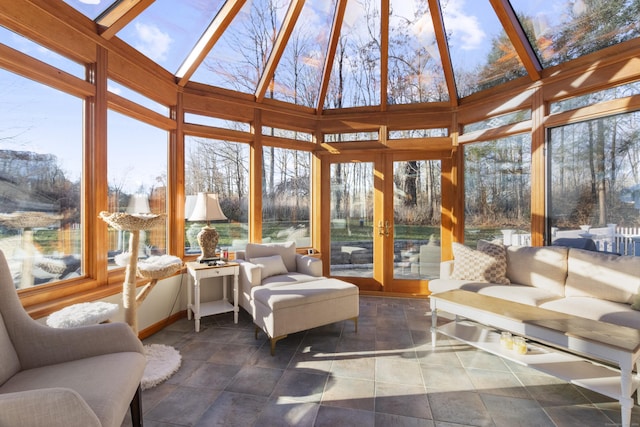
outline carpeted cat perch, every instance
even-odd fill
[[[182,260],[178,257],[168,255],[154,256],[138,262],[138,251],[140,231],[149,229],[162,224],[165,220],[165,215],[157,214],[138,214],[101,212],[100,217],[115,229],[130,232],[129,251],[116,257],[115,261],[118,265],[125,266],[125,280],[123,284],[123,306],[125,313],[125,321],[129,324],[136,334],[138,333],[137,309],[160,279],[170,276],[182,269]],[[145,351],[147,362],[141,385],[143,390],[153,387],[167,379],[178,370],[181,364],[181,355],[174,347],[160,344],[145,345]],[[136,294],[136,276],[138,276],[150,281]]]

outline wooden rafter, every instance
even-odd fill
[[[387,107],[388,89],[388,70],[389,48],[389,24],[390,4],[389,0],[381,0],[381,18],[380,65],[380,101],[381,111],[386,111]]]
[[[509,0],[489,0],[514,47],[518,55],[530,77],[533,81],[540,80],[542,68],[540,62],[532,48],[530,43],[517,17],[514,12]]]
[[[446,37],[446,33],[443,21],[441,9],[438,0],[428,0],[429,8],[433,23],[437,43],[443,70],[449,94],[451,106],[458,106],[458,97],[452,63],[451,62],[449,49]]]
[[[335,56],[339,39],[347,3],[347,0],[338,0],[335,15],[333,22],[324,66],[316,109],[317,114],[321,114],[324,104],[332,70]]]
[[[276,68],[281,58],[282,54],[291,35],[305,2],[304,0],[293,0],[290,5],[286,15],[283,21],[282,26],[277,36],[261,77],[256,89],[255,96],[258,102],[262,101],[275,73]]]
[[[178,86],[185,86],[197,68],[206,57],[209,52],[222,35],[247,0],[227,0],[221,9],[211,22],[207,28],[176,73]]]
[[[121,0],[116,2],[102,13],[96,20],[99,30],[100,35],[106,39],[110,39],[150,5],[156,0]]]

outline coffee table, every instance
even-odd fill
[[[462,290],[454,290],[431,295],[432,321],[432,346],[436,346],[437,333],[441,333],[491,353],[538,370],[572,383],[618,400],[621,404],[622,426],[630,426],[632,408],[634,404],[632,395],[638,388],[640,377],[632,372],[640,356],[640,330],[588,319]],[[532,345],[526,354],[521,355],[500,346],[500,331],[507,331],[542,344]],[[440,311],[456,315],[455,321],[438,326],[438,315]]]

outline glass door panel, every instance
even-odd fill
[[[441,164],[439,160],[411,160],[394,162],[393,167],[394,192],[393,211],[394,264],[393,269],[393,280],[427,280],[439,277],[439,268],[441,256],[440,240],[441,196]]]
[[[330,180],[331,184],[330,197],[330,244],[331,276],[365,277],[369,278],[373,277],[374,247],[374,189],[373,172],[374,164],[370,162],[358,162],[356,163],[335,163],[331,165]]]

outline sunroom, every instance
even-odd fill
[[[212,0],[0,0],[0,78],[2,85],[0,248],[7,257],[18,294],[27,311],[38,320],[75,302],[121,301],[126,272],[117,257],[128,251],[132,235],[102,221],[101,212],[166,214],[163,224],[140,233],[137,259],[171,254],[188,263],[202,253],[195,236],[207,220],[194,220],[194,204],[199,193],[216,194],[223,216],[213,221],[219,236],[217,248],[231,260],[249,243],[294,242],[298,251],[323,260],[323,274],[358,285],[360,295],[425,299],[430,294],[429,281],[440,277],[440,262],[452,259],[454,241],[474,248],[479,240],[501,240],[505,245],[546,246],[560,239],[590,239],[596,250],[640,257],[640,5],[639,1],[405,0]],[[186,316],[186,273],[161,280],[138,310],[141,339]]]

